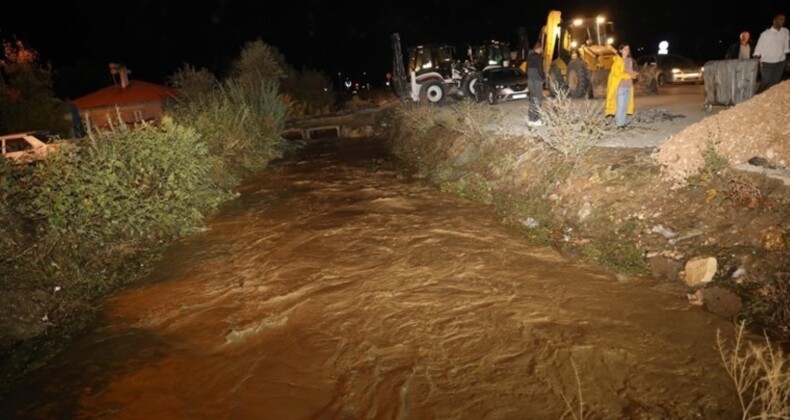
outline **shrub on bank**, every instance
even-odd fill
[[[256,84],[245,85],[233,80],[228,80],[211,92],[181,103],[172,112],[175,120],[182,124],[193,127],[201,134],[210,154],[220,159],[212,161],[210,176],[217,184],[227,188],[236,184],[240,178],[252,171],[259,170],[265,167],[269,161],[279,156],[280,133],[283,129],[287,113],[287,108],[280,99],[276,83],[261,80]]]
[[[42,263],[59,266],[100,269],[104,262],[118,254],[132,254],[149,245],[172,240],[201,229],[204,215],[229,196],[228,192],[220,188],[209,176],[209,169],[218,158],[213,156],[197,131],[166,118],[160,126],[145,125],[132,129],[122,124],[111,132],[93,132],[78,144],[79,152],[55,155],[37,164],[35,168],[16,169],[14,180],[5,184],[9,206],[6,210],[21,231],[16,236],[27,237],[38,249],[29,256]]]

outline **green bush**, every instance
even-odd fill
[[[181,92],[181,97],[187,100],[195,100],[209,94],[214,91],[218,83],[216,77],[211,72],[204,68],[198,69],[188,64],[185,64],[174,73],[169,78],[169,84]]]
[[[37,242],[52,248],[52,256],[58,259],[64,258],[84,261],[112,253],[133,250],[150,243],[165,242],[199,230],[205,213],[229,196],[209,176],[208,171],[214,159],[196,131],[165,119],[159,127],[146,125],[130,130],[124,125],[114,132],[95,132],[78,144],[79,152],[52,156],[39,164],[32,173],[18,180],[12,188],[10,200],[14,205],[14,212],[33,226]]]
[[[254,89],[262,81],[268,84],[276,84],[280,82],[280,79],[286,76],[287,65],[284,58],[276,48],[265,43],[262,40],[258,39],[247,43],[242,47],[239,57],[232,64],[229,78],[246,87],[251,87]]]
[[[202,135],[210,153],[220,159],[212,163],[211,176],[218,185],[228,188],[236,184],[239,178],[253,171],[262,169],[273,159],[280,156],[278,145],[287,114],[287,108],[281,101],[277,92],[277,84],[261,80],[257,85],[246,86],[234,80],[228,80],[212,92],[197,99],[183,102],[175,107],[171,112],[178,123],[193,127]]]
[[[300,116],[326,114],[334,107],[336,99],[333,92],[330,88],[331,84],[330,78],[325,74],[319,71],[309,70],[305,70],[301,72],[289,71],[287,78],[283,79],[282,86],[282,91],[290,100],[291,115]]]

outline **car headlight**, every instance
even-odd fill
[[[681,73],[681,70],[677,68],[674,68],[670,71],[674,74]]]

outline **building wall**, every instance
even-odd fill
[[[83,120],[88,120],[93,127],[104,128],[109,128],[108,115],[112,120],[113,125],[117,122],[119,112],[121,118],[126,124],[131,125],[144,121],[150,121],[159,119],[163,112],[163,105],[161,101],[150,101],[119,106],[93,108],[86,110],[79,110]]]

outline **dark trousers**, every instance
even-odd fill
[[[539,80],[528,80],[529,98],[529,108],[528,117],[529,121],[536,121],[540,120],[540,113],[539,111],[543,96],[543,81]]]
[[[785,60],[775,63],[760,63],[761,81],[757,92],[762,92],[774,85],[778,84],[781,80],[782,75],[785,67]]]

